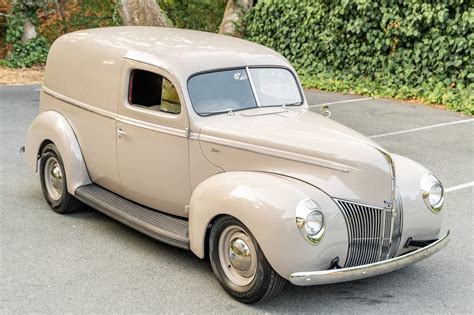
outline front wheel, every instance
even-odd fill
[[[239,221],[233,217],[229,216],[224,216],[217,219],[212,226],[209,239],[209,255],[212,267],[222,287],[235,299],[241,302],[250,304],[269,299],[279,293],[285,284],[286,280],[276,273],[268,262],[255,239],[248,229]]]

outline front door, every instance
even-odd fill
[[[179,216],[186,216],[185,207],[189,202],[190,192],[188,141],[186,129],[188,125],[186,107],[182,105],[182,96],[173,77],[162,69],[125,59],[123,63],[122,97],[117,118],[117,157],[122,193],[126,198],[155,209]]]

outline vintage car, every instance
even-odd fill
[[[441,236],[443,188],[439,180],[426,168],[409,159],[389,152],[364,136],[310,109],[295,71],[286,59],[271,49],[239,39],[203,32],[151,27],[114,27],[79,31],[62,36],[54,42],[49,53],[40,99],[39,115],[33,121],[26,136],[25,155],[28,165],[39,173],[44,198],[53,210],[62,214],[79,209],[85,204],[157,240],[191,251],[200,258],[208,256],[215,274],[223,288],[238,301],[251,303],[267,299],[279,292],[287,281],[300,286],[328,284],[370,277],[402,268],[434,254],[446,245],[449,233]]]

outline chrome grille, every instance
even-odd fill
[[[388,209],[373,207],[343,200],[335,199],[343,214],[347,225],[349,242],[348,252],[346,262],[344,267],[350,267],[373,263],[379,261],[389,258],[396,253],[391,247],[398,246],[401,227],[401,206],[398,206],[399,202],[396,203],[392,216],[392,210]],[[398,234],[393,232],[398,230]]]

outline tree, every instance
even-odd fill
[[[49,44],[43,36],[38,35],[36,28],[39,22],[37,11],[41,10],[45,10],[48,4],[48,0],[12,0],[11,7],[7,20],[7,27],[5,41],[7,48],[7,56],[2,63],[10,67],[29,67],[35,64],[43,64],[46,60],[49,48]]]
[[[252,7],[254,0],[228,0],[224,15],[220,26],[219,33],[220,34],[228,35],[242,38],[244,34],[245,28],[245,22],[244,17],[249,11]]]
[[[37,23],[37,16],[36,11],[41,8],[45,8],[47,4],[47,0],[17,0],[12,2],[13,8],[11,14],[16,14],[17,21],[23,23],[22,28],[22,32],[21,41],[23,44],[37,37],[36,25]],[[12,17],[13,20],[16,17]]]
[[[65,11],[66,1],[68,0],[54,0],[53,3],[54,3],[56,15],[58,16],[59,23],[61,30],[62,34],[67,33],[67,30],[65,18]]]
[[[121,0],[121,8],[120,12],[124,25],[158,26],[172,26],[172,23],[168,20],[158,4],[156,0]]]

